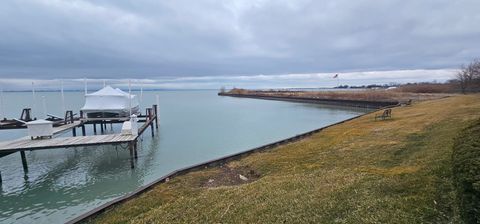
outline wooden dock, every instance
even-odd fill
[[[108,135],[79,136],[73,137],[61,137],[49,139],[35,140],[25,137],[11,141],[0,142],[0,153],[8,153],[15,152],[21,150],[26,150],[30,151],[44,149],[59,148],[63,148],[85,146],[99,145],[108,144],[116,144],[129,143],[137,139],[138,135],[131,135],[112,134]]]
[[[53,132],[54,136],[53,138],[47,139],[32,139],[28,136],[13,140],[0,142],[0,158],[16,152],[20,152],[25,173],[28,173],[28,168],[25,153],[25,151],[29,151],[46,149],[59,148],[82,147],[87,146],[127,144],[130,152],[131,168],[134,168],[134,159],[137,159],[137,145],[138,137],[142,135],[146,129],[151,128],[151,135],[154,136],[154,124],[158,130],[158,114],[157,105],[153,105],[153,107],[146,110],[146,115],[139,116],[143,119],[138,122],[144,122],[142,126],[138,128],[138,135],[112,134],[86,136],[85,126],[89,124],[93,125],[94,133],[96,133],[96,125],[99,124],[101,128],[102,133],[108,123],[119,123],[129,119],[121,118],[110,118],[107,120],[93,119],[95,120],[75,120],[72,118],[68,123],[65,119],[65,124],[54,128]],[[57,135],[67,131],[72,131],[72,137],[55,137]],[[76,131],[77,128],[81,128],[82,132],[82,136],[77,136]],[[1,179],[1,172],[0,174],[0,181]]]

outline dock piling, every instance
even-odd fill
[[[157,130],[158,128],[158,105],[153,105],[155,118],[155,124]]]
[[[97,132],[96,123],[93,123],[93,129],[95,135]]]
[[[73,127],[72,130],[72,136],[75,137],[76,137],[76,127]]]
[[[23,167],[25,175],[27,172],[28,174],[28,166],[25,154],[25,151],[20,151],[22,162]]]
[[[131,169],[135,168],[134,167],[134,152],[133,145],[132,143],[128,143],[128,147],[130,152],[130,159]]]
[[[137,146],[137,140],[134,140],[133,143],[133,147],[135,159],[138,159]]]
[[[100,121],[101,133],[104,133],[104,128],[103,121]]]
[[[153,121],[151,120],[155,119],[153,117],[152,108],[148,108],[147,110],[148,116],[148,121],[150,122],[151,132],[152,137],[154,137],[154,132]]]
[[[81,127],[82,131],[82,135],[85,136],[86,136],[86,134],[85,125],[82,125]]]

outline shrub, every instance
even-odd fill
[[[480,223],[480,119],[473,124],[462,131],[459,136],[455,140],[453,150],[453,169],[455,180],[455,184],[457,191],[457,197],[460,210],[460,216],[465,223]]]

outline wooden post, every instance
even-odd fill
[[[28,166],[26,158],[25,153],[24,151],[20,151],[22,162],[23,167],[25,175],[27,172],[28,174]]]
[[[134,152],[133,148],[133,144],[131,143],[132,142],[128,143],[130,153],[130,157],[131,169],[135,168],[134,167],[134,157],[133,152],[134,154],[133,150]]]
[[[97,132],[96,124],[94,121],[93,126],[94,134],[98,133]]]
[[[0,185],[1,185],[3,181],[2,179],[1,170],[0,172]]]
[[[155,124],[157,130],[158,128],[158,115],[159,117],[158,112],[158,105],[153,105],[155,116]]]
[[[82,135],[85,136],[86,136],[85,124],[84,126],[84,124],[81,126],[82,130]]]
[[[72,136],[75,137],[76,137],[76,127],[73,127],[72,130]]]
[[[104,132],[103,119],[102,121],[100,121],[101,132],[103,135]]]
[[[135,159],[138,159],[137,146],[137,140],[134,140],[133,143],[134,153]]]
[[[152,118],[153,120],[152,108],[149,108],[148,111],[148,122],[150,122],[151,132],[152,137],[154,137],[154,131],[153,122]]]

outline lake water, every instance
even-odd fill
[[[145,132],[139,145],[138,158],[135,169],[130,169],[129,151],[121,146],[106,146],[40,150],[26,153],[29,171],[25,176],[22,166],[20,154],[16,153],[0,158],[0,171],[4,180],[0,187],[0,223],[62,223],[113,199],[139,188],[172,171],[180,168],[237,152],[289,137],[365,113],[363,109],[274,101],[216,96],[216,91],[203,90],[201,91],[169,91],[145,92],[141,103],[142,109],[155,103],[157,93],[160,98],[160,128],[153,139],[150,134],[150,128]],[[40,92],[36,94],[37,104],[33,105],[32,94],[27,92],[3,93],[3,104],[7,118],[18,118],[23,107],[37,107],[35,116],[41,117],[43,113],[42,95],[44,96],[48,113],[63,116],[60,92]],[[65,96],[67,109],[78,111],[84,102],[83,92],[66,92]],[[19,130],[0,130],[0,140],[14,139],[26,135],[26,129]],[[118,132],[120,125],[114,125],[113,130]],[[92,127],[87,125],[87,130],[91,135]],[[63,133],[67,136],[72,133]]]

